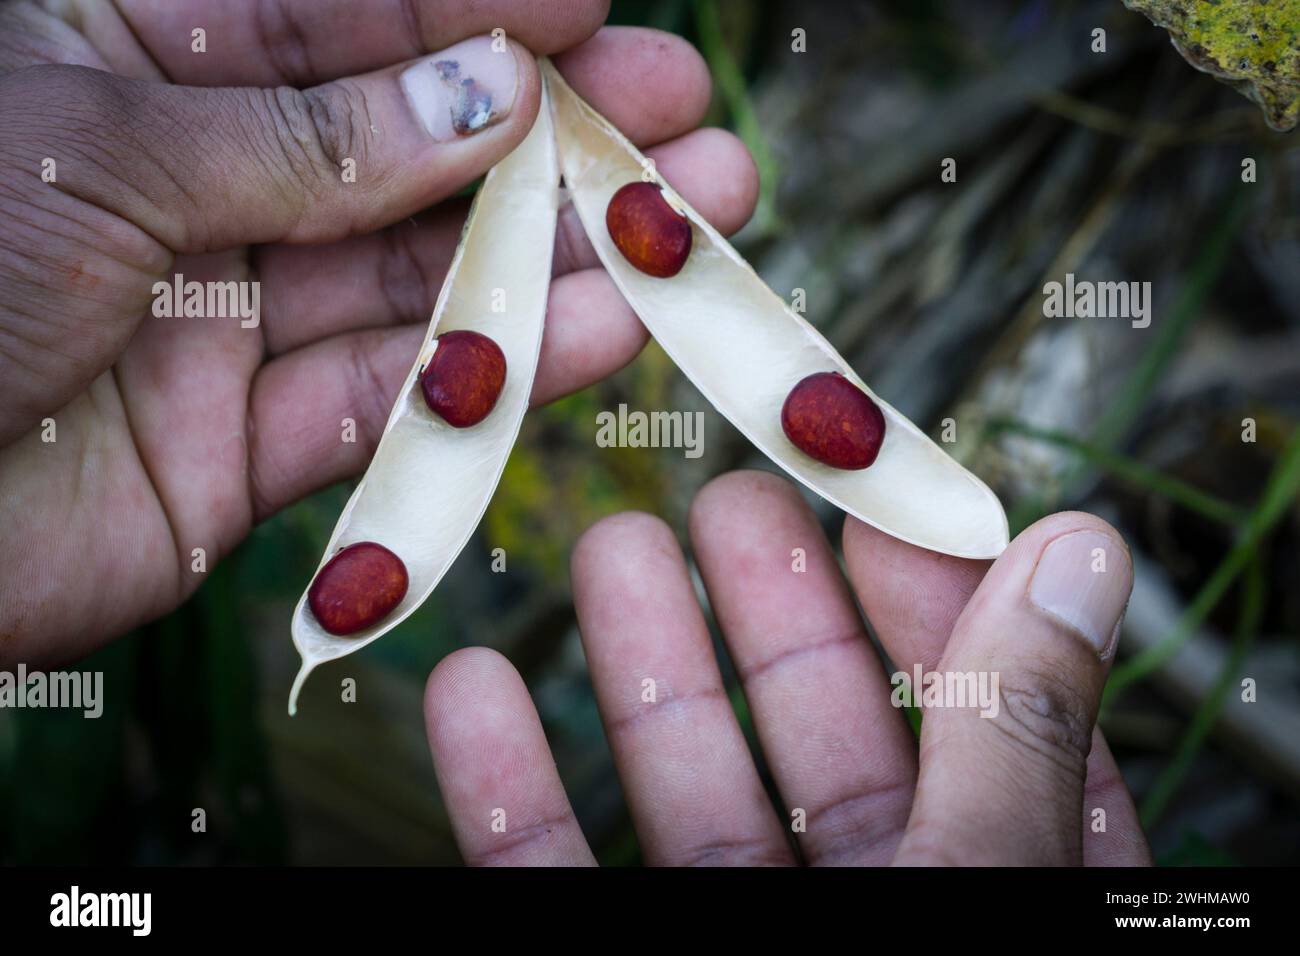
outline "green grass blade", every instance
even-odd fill
[[[696,26],[703,54],[730,114],[737,134],[748,148],[759,172],[759,195],[754,221],[761,236],[769,236],[780,227],[775,200],[776,186],[780,178],[778,164],[757,118],[744,76],[724,38],[716,0],[696,0]]]
[[[1150,828],[1161,816],[1185,780],[1195,758],[1214,727],[1225,705],[1229,691],[1233,687],[1257,632],[1264,611],[1265,579],[1260,561],[1256,558],[1251,561],[1247,568],[1232,650],[1212,689],[1197,709],[1169,764],[1158,777],[1143,802],[1140,811],[1140,820],[1143,828]]]
[[[1153,672],[1174,656],[1190,636],[1214,608],[1253,557],[1260,543],[1286,511],[1300,490],[1300,427],[1292,434],[1270,476],[1262,498],[1239,533],[1237,541],[1197,594],[1168,636],[1114,669],[1108,682],[1104,701],[1112,700],[1128,686]]]
[[[1144,488],[1209,519],[1235,527],[1245,520],[1248,514],[1239,507],[1124,455],[1057,430],[1045,429],[1012,419],[993,419],[988,426],[990,433],[1006,432],[1044,442],[1071,451],[1101,470],[1110,473],[1131,484]]]

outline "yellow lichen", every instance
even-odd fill
[[[1126,7],[1142,13],[1169,32],[1176,48],[1192,65],[1227,82],[1260,105],[1270,126],[1281,131],[1293,129],[1300,118],[1300,0],[1124,0]]]

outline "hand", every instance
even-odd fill
[[[680,548],[666,524],[637,512],[605,519],[583,535],[572,557],[572,580],[579,623],[600,711],[645,860],[654,864],[792,864],[791,824],[803,816],[804,831],[793,833],[799,859],[812,864],[1148,864],[1150,856],[1129,795],[1094,720],[1132,581],[1128,550],[1113,528],[1087,513],[1054,514],[1024,531],[996,562],[962,560],[915,548],[849,518],[842,533],[848,584],[813,514],[791,484],[766,472],[739,472],[716,479],[696,496],[688,522],[695,556],[786,815],[774,812],[729,701]],[[425,699],[426,722],[438,781],[462,853],[471,864],[591,864],[593,860],[563,789],[534,708],[519,674],[496,652],[472,647],[445,658],[430,676]],[[997,675],[996,716],[981,717],[978,707],[925,709],[919,750],[853,602],[856,596],[896,669]],[[490,826],[499,810],[505,811],[505,833]],[[1098,810],[1105,811],[1105,832],[1093,832]],[[654,681],[655,702],[644,700],[647,679]],[[795,549],[803,549],[806,571],[797,571]]]
[[[707,68],[685,41],[645,29],[599,29],[607,8],[597,0],[449,4],[423,0],[80,0],[60,5],[8,0],[0,10],[0,430],[0,665],[49,666],[89,652],[107,639],[174,608],[198,586],[193,549],[204,548],[208,570],[263,518],[310,492],[363,471],[421,339],[469,204],[445,199],[483,173],[525,137],[539,108],[540,79],[531,53],[550,54],[577,90],[649,151],[680,191],[725,232],[739,228],[753,210],[757,178],[745,149],[727,132],[696,129],[710,96]],[[533,400],[543,403],[595,381],[631,360],[646,340],[644,331],[598,263],[571,209],[561,215],[547,324]],[[245,329],[239,319],[156,318],[153,285],[178,274],[188,281],[261,281],[261,325]],[[472,100],[453,123],[456,90],[430,79],[413,110],[402,90],[405,69],[452,59],[474,84]],[[487,34],[500,27],[511,40],[505,52],[492,52]],[[358,442],[341,442],[341,421],[356,420]],[[192,52],[194,28],[206,29],[206,53]],[[56,442],[41,441],[41,421],[54,418]],[[356,160],[356,182],[344,182],[347,159]]]

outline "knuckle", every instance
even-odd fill
[[[272,450],[263,443],[260,437],[261,433],[251,425],[252,416],[246,435],[246,443],[249,449],[247,475],[247,489],[249,501],[249,507],[255,522],[259,522],[273,515],[280,507],[279,497],[271,490],[277,486],[279,475],[272,477],[267,474],[276,470]]]
[[[733,839],[721,839],[708,843],[686,847],[678,858],[664,861],[668,865],[693,868],[716,867],[776,867],[788,865],[791,861],[788,847],[759,835],[743,835]]]
[[[418,322],[427,318],[434,304],[435,293],[424,263],[416,246],[416,231],[403,225],[398,225],[381,234],[381,252],[377,263],[379,288],[394,324],[405,324]]]
[[[1060,676],[1039,665],[1019,669],[1012,675],[1003,674],[1000,680],[1001,713],[991,721],[1020,751],[1028,751],[1072,774],[1082,775],[1091,744],[1092,709],[1079,691]]]
[[[806,842],[814,843],[816,864],[833,865],[860,861],[865,853],[874,849],[893,846],[898,842],[906,826],[914,788],[910,778],[889,781],[864,780],[825,804],[809,811]]]
[[[324,165],[325,145],[321,128],[317,124],[311,101],[305,92],[287,87],[258,91],[274,132],[274,147],[278,152],[279,166],[301,186],[305,186],[314,191]]]
[[[553,855],[560,837],[569,826],[568,817],[554,816],[502,836],[497,842],[465,851],[465,862],[470,867],[518,866],[533,858]]]
[[[305,91],[284,87],[264,91],[267,111],[272,118],[285,167],[300,185],[315,193],[336,177],[345,159],[355,159],[359,165],[364,162],[370,127],[369,111],[363,92],[356,85],[337,83],[328,87]]]
[[[333,175],[346,158],[358,158],[356,154],[364,147],[370,124],[365,95],[359,85],[343,82],[303,92],[314,137]]]
[[[283,0],[271,0],[255,5],[252,22],[255,35],[263,53],[278,76],[291,83],[310,83],[314,75],[309,51],[310,44],[303,26],[295,13],[296,6]]]
[[[353,335],[349,346],[347,383],[348,403],[349,407],[357,410],[358,432],[366,448],[372,451],[377,447],[389,412],[388,398],[393,392],[373,362],[373,348],[379,338],[372,334]]]

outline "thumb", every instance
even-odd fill
[[[939,674],[984,680],[992,695],[979,694],[979,704],[926,708],[924,697],[919,780],[912,813],[895,862],[903,864],[1078,864],[1082,861],[1081,826],[1085,768],[1102,691],[1132,585],[1132,567],[1128,550],[1116,531],[1100,519],[1081,513],[1063,513],[1041,520],[1018,536],[986,575],[954,627],[939,667]]]
[[[533,56],[516,44],[479,36],[415,61],[307,89],[195,88],[136,81],[81,67],[35,67],[5,79],[2,100],[22,105],[9,147],[31,153],[29,169],[38,170],[44,156],[58,161],[57,188],[134,224],[175,253],[198,253],[270,241],[322,242],[377,229],[442,199],[478,176],[521,141],[531,127],[539,105],[540,82]]]

